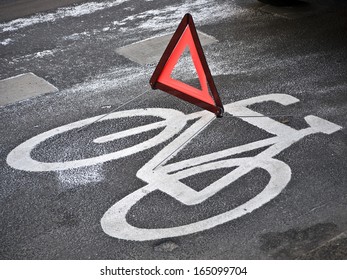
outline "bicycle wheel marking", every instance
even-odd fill
[[[151,229],[139,228],[129,224],[126,219],[126,215],[132,206],[145,196],[154,191],[159,189],[167,193],[169,188],[160,188],[164,184],[168,184],[167,180],[148,185],[130,194],[112,206],[104,215],[101,220],[102,227],[105,233],[113,237],[130,240],[142,241],[166,238],[180,236],[190,234],[209,229],[237,218],[249,213],[258,208],[278,195],[290,180],[290,168],[284,163],[272,158],[272,162],[262,163],[260,167],[266,170],[271,176],[270,181],[262,192],[247,202],[233,209],[226,212],[194,223],[170,228],[161,228]],[[245,164],[250,158],[235,159],[228,162],[228,167]],[[183,200],[178,193],[169,193],[181,202]],[[168,187],[172,187],[176,188],[180,182],[170,182]],[[224,162],[220,162],[220,166],[213,166],[213,169],[223,168]],[[189,203],[190,193],[186,192],[187,199],[183,202]],[[229,182],[233,181],[230,178]],[[235,177],[238,177],[238,173]]]
[[[156,116],[164,119],[166,127],[157,135],[150,139],[136,145],[111,153],[90,158],[72,161],[60,162],[40,162],[31,158],[31,152],[37,145],[46,140],[57,135],[71,130],[80,128],[91,123],[98,120],[102,116],[98,116],[68,124],[48,131],[38,135],[24,142],[11,151],[7,157],[7,163],[12,167],[20,170],[40,172],[41,171],[53,171],[70,169],[93,165],[122,158],[155,146],[159,143],[169,139],[180,131],[185,125],[186,118],[184,114],[178,111],[170,109],[161,109],[156,108],[149,110],[141,109],[117,112],[110,114],[98,122],[122,118],[137,116]],[[143,133],[153,129],[163,127],[163,121],[149,125],[146,125],[125,131],[94,139],[94,143],[103,143],[124,137],[128,137],[137,134]]]
[[[137,172],[136,176],[148,184],[128,195],[109,208],[101,219],[101,225],[105,233],[116,238],[139,241],[173,237],[194,233],[209,229],[240,217],[257,209],[277,196],[284,189],[291,179],[291,170],[288,164],[273,158],[282,151],[306,136],[317,133],[331,134],[343,128],[316,116],[307,116],[303,119],[309,124],[307,128],[297,130],[251,110],[247,106],[257,103],[268,101],[273,101],[286,106],[300,101],[290,95],[280,94],[269,94],[235,102],[225,106],[225,112],[235,116],[241,115],[240,119],[274,135],[273,137],[193,158],[189,158],[175,163],[165,164],[171,159],[208,125],[211,120],[210,114],[204,111],[187,115],[171,109],[154,109],[146,110],[142,109],[119,112],[111,114],[103,119],[116,119],[134,116],[157,116],[164,120],[97,138],[94,142],[100,144],[143,133],[160,128],[164,128],[159,134],[150,139],[143,142],[116,152],[88,159],[64,162],[46,163],[33,160],[29,155],[35,146],[51,137],[69,130],[76,129],[99,118],[100,116],[76,122],[45,132],[26,141],[11,151],[7,158],[7,163],[14,168],[29,171],[48,171],[69,169],[92,165],[107,161],[114,160],[139,152],[164,142],[180,132],[189,120],[196,120],[193,124],[162,149]],[[139,228],[128,223],[126,216],[131,207],[144,197],[154,191],[159,190],[186,205],[195,205],[203,202],[224,188],[231,185],[242,176],[257,168],[265,170],[270,176],[270,180],[262,191],[240,206],[212,217],[192,223],[174,227],[149,229]],[[200,191],[196,191],[179,180],[208,171],[227,167],[237,167]],[[228,157],[245,152],[268,147],[255,156],[242,158]]]

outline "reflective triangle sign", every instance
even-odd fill
[[[200,43],[192,17],[190,14],[186,14],[183,18],[162,56],[150,80],[150,84],[153,89],[159,89],[214,113],[221,118],[224,110],[216,88]],[[172,78],[172,72],[182,54],[188,47],[192,58],[198,77],[200,83],[201,89],[196,88],[181,81]]]

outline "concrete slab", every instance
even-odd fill
[[[163,53],[173,34],[174,33],[172,33],[158,37],[154,37],[143,40],[129,45],[118,48],[116,51],[118,54],[122,55],[131,60],[142,65],[150,64],[153,63],[157,63],[161,57]],[[202,46],[207,45],[218,42],[214,37],[206,34],[202,32],[198,31],[199,38]]]
[[[27,99],[31,97],[36,96],[47,93],[51,93],[59,90],[54,86],[42,78],[37,76],[32,73],[26,73],[20,75],[8,78],[0,81],[0,106],[2,106],[13,103],[18,101]]]

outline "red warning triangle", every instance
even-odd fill
[[[151,87],[154,89],[160,89],[166,92],[214,113],[218,116],[222,116],[224,110],[216,88],[200,43],[192,17],[190,14],[186,14],[183,18],[162,56],[150,80]],[[173,70],[181,56],[188,46],[198,76],[201,87],[201,89],[196,88],[183,82],[176,80],[171,77]],[[212,94],[210,96],[209,88]]]

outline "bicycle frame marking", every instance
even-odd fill
[[[225,106],[225,112],[235,116],[244,116],[239,118],[276,136],[224,150],[170,164],[165,164],[171,159],[208,125],[211,119],[211,114],[204,111],[186,115],[172,109],[156,109],[146,110],[142,109],[118,112],[109,115],[106,119],[115,119],[134,115],[163,117],[164,121],[124,131],[94,139],[95,143],[103,143],[124,137],[141,133],[160,127],[166,127],[158,135],[140,144],[109,154],[82,160],[54,163],[43,163],[33,160],[30,156],[31,150],[39,143],[55,135],[69,130],[78,128],[100,117],[99,116],[69,124],[38,135],[21,144],[8,155],[7,161],[10,166],[18,169],[30,171],[50,171],[81,167],[121,158],[154,146],[168,140],[181,131],[189,120],[197,120],[191,126],[173,140],[149,161],[137,172],[136,176],[148,184],[128,195],[109,208],[101,219],[101,225],[105,233],[113,237],[123,239],[141,241],[173,237],[190,234],[209,229],[240,217],[257,209],[277,196],[284,189],[291,179],[291,169],[285,162],[272,158],[282,151],[306,136],[316,133],[331,134],[343,128],[316,116],[308,116],[304,118],[309,125],[306,129],[297,130],[247,108],[247,106],[257,103],[268,101],[273,101],[286,106],[300,101],[290,95],[282,94],[269,94],[238,101]],[[193,205],[201,203],[255,168],[261,168],[270,174],[270,180],[261,192],[243,204],[233,209],[215,216],[189,224],[174,227],[149,229],[137,227],[129,224],[126,219],[126,215],[133,205],[150,193],[157,190],[164,192],[185,205]],[[236,166],[235,169],[200,191],[196,191],[180,181],[181,179],[207,171]],[[231,156],[263,147],[269,147],[254,157],[227,158]]]

